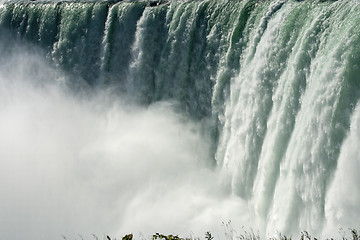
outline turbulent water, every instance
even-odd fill
[[[119,234],[141,231],[144,235],[158,232],[202,235],[206,230],[214,230],[219,238],[229,238],[239,230],[252,228],[263,236],[278,232],[295,235],[304,230],[320,235],[337,234],[340,228],[359,228],[360,218],[360,105],[360,3],[354,0],[334,1],[252,0],[232,1],[174,1],[150,4],[146,2],[7,2],[0,5],[0,84],[0,187],[0,237],[6,239],[44,239],[69,234]]]

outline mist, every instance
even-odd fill
[[[127,233],[141,234],[147,236],[159,232],[170,234],[196,235],[201,237],[208,229],[222,234],[223,221],[248,221],[246,214],[239,214],[236,209],[240,211],[246,207],[242,201],[222,190],[210,153],[210,140],[203,134],[204,124],[190,120],[182,113],[178,111],[174,102],[159,102],[146,107],[133,105],[110,89],[90,89],[79,79],[70,79],[77,84],[69,84],[70,76],[50,64],[36,48],[17,46],[10,48],[3,48],[0,71],[0,187],[1,191],[0,206],[0,239],[60,239],[64,236],[68,239],[80,238],[91,239],[93,233],[101,238],[107,234],[119,238]]]

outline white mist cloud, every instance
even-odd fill
[[[0,239],[61,239],[61,233],[70,239],[79,238],[78,234],[83,235],[85,239],[92,239],[91,234],[95,233],[101,238],[106,234],[115,234],[118,238],[128,232],[148,234],[158,232],[178,234],[189,234],[193,232],[202,236],[206,230],[221,230],[221,221],[233,220],[248,221],[243,202],[221,192],[221,187],[217,183],[217,173],[210,168],[209,141],[200,134],[200,124],[187,119],[173,108],[171,103],[163,102],[152,105],[146,108],[127,105],[107,91],[83,91],[79,88],[77,93],[67,88],[66,76],[50,66],[42,58],[19,47],[2,56],[0,62],[0,186]]]

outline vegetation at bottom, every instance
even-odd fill
[[[93,240],[138,240],[136,239],[144,240],[203,240],[201,239],[208,240],[224,240],[215,238],[211,232],[207,231],[205,234],[204,238],[196,237],[180,237],[177,235],[167,235],[156,233],[150,237],[146,237],[142,235],[137,239],[134,238],[133,234],[128,234],[121,238],[113,238],[107,235],[102,238],[100,238],[94,234],[92,234]],[[225,232],[225,240],[261,240],[260,235],[251,230],[252,231],[245,231],[241,234],[236,234],[234,236],[232,231],[230,236],[230,232]],[[347,232],[340,228],[341,237],[332,238],[328,238],[325,240],[338,240],[336,239],[345,240],[360,240],[360,232],[355,229],[351,229]],[[312,236],[306,231],[302,231],[299,240],[320,240],[320,239]],[[287,236],[281,234],[277,237],[269,238],[269,240],[295,240],[291,236]],[[76,237],[74,240],[86,240],[79,234],[77,239]],[[63,236],[62,236],[64,240],[71,240]]]

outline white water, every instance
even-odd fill
[[[332,186],[327,194],[327,199],[325,207],[326,218],[328,219],[325,231],[323,232],[332,232],[340,226],[349,226],[358,227],[359,224],[357,219],[360,214],[358,204],[360,197],[358,189],[360,189],[360,181],[358,171],[360,168],[360,151],[358,145],[360,138],[360,109],[358,105],[353,116],[350,127],[351,132],[345,141],[341,151],[338,163],[338,170],[335,175]]]
[[[234,215],[234,209],[244,208],[240,199],[230,197],[221,191],[216,172],[212,167],[209,152],[209,140],[201,136],[199,124],[186,119],[182,114],[175,111],[171,102],[160,102],[145,108],[124,104],[118,96],[112,95],[110,90],[96,92],[84,90],[76,95],[67,86],[68,77],[63,73],[50,67],[41,57],[18,46],[16,52],[7,57],[7,62],[2,62],[0,73],[1,88],[0,101],[0,173],[1,205],[0,233],[1,239],[61,239],[62,234],[69,239],[79,239],[81,234],[85,239],[92,239],[92,232],[102,239],[105,233],[118,238],[130,232],[138,236],[140,232],[146,237],[160,230],[164,233],[202,236],[209,229],[217,230],[217,234],[222,234],[222,221],[243,219],[247,217]]]
[[[14,28],[13,36],[41,46],[41,50],[23,42],[18,45],[1,44],[0,91],[0,165],[1,209],[0,239],[24,239],[61,238],[61,233],[70,238],[91,237],[91,233],[114,235],[118,238],[130,232],[147,236],[156,233],[202,236],[205,231],[211,230],[219,240],[239,236],[244,229],[252,228],[263,236],[272,236],[278,232],[296,237],[303,229],[317,236],[337,237],[340,228],[359,228],[359,180],[357,174],[359,162],[359,92],[360,26],[359,5],[353,1],[317,3],[310,2],[278,1],[259,3],[248,1],[225,3],[200,1],[196,2],[179,2],[146,9],[142,3],[118,3],[113,5],[82,3],[18,5],[2,5],[0,22],[6,33]]]

